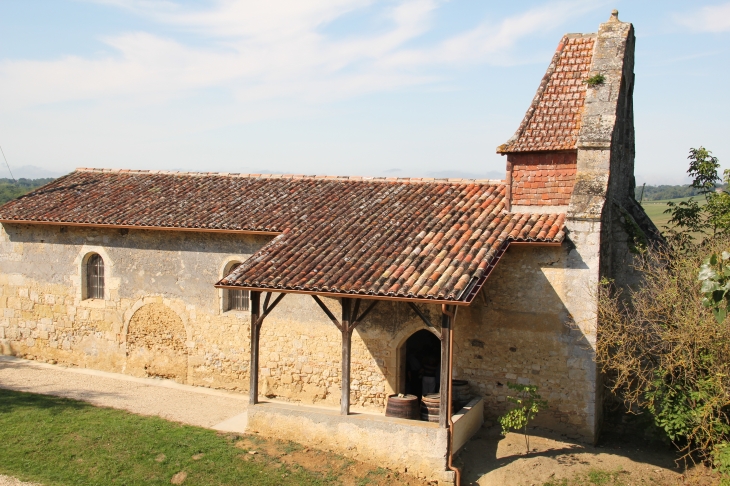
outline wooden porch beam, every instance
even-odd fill
[[[356,298],[355,310],[352,314],[354,320],[351,326],[353,330],[358,326],[379,301],[377,300],[373,300],[363,313],[358,316],[357,315],[361,300]]]
[[[264,303],[264,307],[263,314],[259,317],[256,324],[260,327],[264,319],[268,316],[284,297],[287,294],[281,293],[279,295],[269,307],[268,305],[268,301],[272,293],[268,293]]]
[[[361,301],[359,298],[342,298],[341,303],[342,315],[339,321],[325,304],[321,300],[317,295],[312,294],[312,297],[318,305],[340,331],[342,336],[342,343],[341,364],[342,368],[341,377],[341,415],[349,415],[350,401],[351,357],[351,348],[352,334],[354,330],[377,304],[378,300],[373,300],[365,310],[358,317]]]
[[[341,332],[343,329],[342,325],[333,314],[327,307],[319,298],[317,295],[312,294],[311,293],[312,297],[319,306],[336,326]]]
[[[408,302],[408,304],[411,308],[421,319],[441,340],[441,334],[439,330],[432,324],[430,320],[417,306],[417,305],[412,302]]]
[[[272,292],[268,291],[270,292],[266,292],[263,305],[263,311],[265,314],[267,310],[269,305],[270,299],[272,295]]]
[[[250,296],[251,328],[250,351],[250,363],[249,367],[250,379],[249,404],[254,405],[258,403],[258,390],[259,356],[260,330],[264,320],[283,298],[287,294],[281,293],[270,306],[269,301],[271,297],[271,291],[267,294],[264,304],[264,313],[261,312],[261,291],[251,291]]]

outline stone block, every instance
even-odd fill
[[[11,347],[10,340],[8,339],[4,339],[0,338],[0,354],[8,356],[13,354]]]

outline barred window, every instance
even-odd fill
[[[87,261],[87,298],[92,299],[104,299],[104,262],[100,255],[96,254],[92,254]]]
[[[229,310],[249,311],[249,290],[229,289]]]
[[[248,290],[236,289],[228,289],[228,310],[249,311],[249,296],[250,294]],[[234,271],[242,263],[236,263],[229,269],[228,274]]]

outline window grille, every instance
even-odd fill
[[[250,294],[248,290],[236,289],[228,289],[228,310],[249,311],[249,300]],[[236,263],[229,269],[228,274],[232,273],[235,269],[241,265],[241,263]]]
[[[249,311],[249,290],[229,289],[229,310]]]
[[[98,254],[94,254],[89,259],[87,263],[87,298],[92,299],[104,299],[104,265],[103,260]]]

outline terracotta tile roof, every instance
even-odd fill
[[[595,39],[595,35],[566,35],[562,39],[534,98],[532,103],[515,135],[506,143],[497,148],[497,153],[533,151],[575,150],[580,127],[587,86],[585,81],[589,76]]]
[[[102,226],[130,226],[203,230],[269,231],[281,233],[218,284],[253,288],[338,293],[456,301],[485,276],[508,241],[561,242],[564,237],[564,214],[510,214],[505,211],[505,186],[502,182],[463,180],[435,181],[275,176],[79,170],[27,195],[0,207],[0,221],[51,222],[58,224],[92,224]]]

